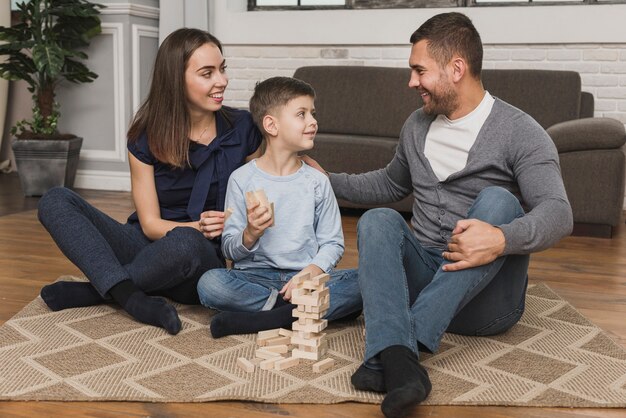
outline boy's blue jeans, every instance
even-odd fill
[[[450,263],[441,257],[442,249],[423,247],[415,238],[410,228],[398,213],[390,209],[372,209],[364,214],[358,224],[359,268],[359,281],[363,300],[366,330],[365,362],[367,367],[380,368],[379,360],[375,357],[384,349],[394,345],[405,345],[417,353],[418,343],[432,352],[436,351],[445,331],[466,335],[491,335],[503,332],[515,324],[523,314],[529,255],[513,255],[503,256],[486,265],[454,272],[444,272],[440,266]],[[500,187],[488,187],[481,192],[468,212],[467,219],[478,219],[496,226],[506,224],[525,214],[514,195]]]
[[[284,270],[268,268],[259,268],[241,270],[233,269],[215,269],[205,272],[198,283],[198,294],[201,302],[204,306],[222,311],[254,312],[273,309],[278,297],[282,297],[278,292],[299,270]],[[333,270],[330,274],[330,279],[326,284],[330,292],[330,306],[324,318],[330,320],[338,319],[362,309],[362,301],[359,289],[357,270],[350,269],[346,270]]]

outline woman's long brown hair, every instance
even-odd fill
[[[198,29],[182,28],[170,34],[163,42],[158,50],[152,75],[151,87],[147,98],[136,113],[127,134],[128,140],[133,142],[146,132],[149,149],[155,158],[174,167],[182,168],[189,164],[188,152],[191,123],[187,105],[185,82],[185,71],[189,60],[193,53],[201,46],[208,43],[216,45],[222,53],[222,46],[219,40],[209,33]]]

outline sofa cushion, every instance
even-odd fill
[[[398,142],[397,138],[391,137],[378,137],[354,135],[317,133],[314,148],[306,153],[318,162],[328,172],[341,172],[351,174],[367,172],[385,167],[393,159]]]
[[[626,132],[623,124],[617,120],[608,118],[587,118],[563,122],[547,128],[547,132],[554,142],[559,153],[578,151],[605,149],[617,149],[623,146],[626,142]]]
[[[410,114],[423,104],[415,91],[407,86],[411,71],[407,68],[361,67],[353,66],[310,66],[297,69],[293,77],[308,82],[316,91],[316,115],[321,133],[350,134],[398,138],[401,128]]]
[[[489,91],[491,95],[497,97],[522,110],[534,118],[542,127],[547,128],[557,123],[579,118],[581,103],[581,80],[578,72],[570,71],[536,70],[522,69],[524,70],[487,69],[482,71],[482,78],[485,89]]]

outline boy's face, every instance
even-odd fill
[[[276,118],[277,135],[275,141],[278,145],[287,150],[297,152],[312,149],[314,138],[318,128],[315,116],[314,99],[309,96],[300,96],[291,100],[281,108]]]

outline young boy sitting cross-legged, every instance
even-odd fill
[[[221,311],[212,320],[210,329],[214,338],[232,334],[250,333],[272,328],[287,327],[292,323],[291,278],[299,272],[309,272],[312,277],[324,273],[329,273],[330,306],[324,318],[331,320],[359,315],[362,305],[356,270],[332,270],[343,255],[344,242],[339,209],[332,189],[327,177],[301,161],[297,153],[312,149],[317,128],[314,105],[315,92],[308,83],[288,77],[273,77],[258,84],[250,101],[250,111],[266,141],[266,150],[263,155],[233,172],[228,183],[225,206],[234,210],[225,225],[222,237],[222,249],[225,257],[234,261],[234,269],[213,269],[203,275],[198,284],[198,294],[203,305]],[[274,204],[274,209],[258,202],[247,202],[246,193],[263,189],[269,201]]]

